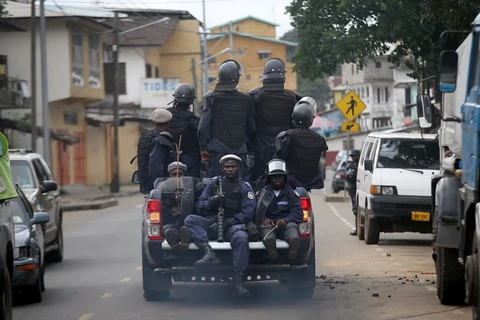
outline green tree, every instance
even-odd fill
[[[339,64],[351,62],[363,67],[370,58],[389,52],[391,61],[413,71],[411,75],[418,78],[433,74],[438,68],[438,42],[441,31],[448,29],[466,29],[480,11],[480,2],[465,0],[294,0],[286,9],[293,19],[293,25],[298,32],[299,48],[293,58],[298,72],[309,79],[314,79],[321,75],[333,73]],[[396,49],[392,50],[388,43],[397,43]]]

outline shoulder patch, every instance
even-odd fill
[[[254,198],[254,193],[250,191],[247,193],[247,195],[248,199],[253,200]]]
[[[298,191],[296,190],[294,190],[294,194],[299,198],[300,198],[300,195]]]
[[[252,188],[251,184],[249,182],[245,181],[243,182],[250,188]]]

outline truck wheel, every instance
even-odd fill
[[[1,291],[0,302],[0,320],[12,320],[12,299],[11,284],[10,275],[7,267],[3,261],[2,266],[1,272],[4,274],[0,276],[2,278],[0,290]]]
[[[457,262],[458,256],[457,249],[438,247],[437,250],[436,272],[437,270],[437,295],[441,303],[445,305],[458,305],[463,304],[465,297],[464,266]]]
[[[308,263],[308,269],[292,274],[289,278],[287,282],[288,292],[292,297],[305,298],[311,298],[314,293],[314,288],[316,284],[316,275],[315,267],[316,269],[315,252],[314,247]]]
[[[370,218],[370,209],[367,208],[366,211],[364,222],[364,240],[366,244],[376,244],[379,242],[380,230],[380,225],[379,221]],[[358,234],[358,229],[357,232]]]
[[[478,249],[479,247],[477,239],[477,231],[475,231],[473,236],[472,255],[467,257],[467,262],[465,265],[465,280],[466,280],[465,284],[467,303],[472,304],[472,320],[480,320],[480,299],[478,271],[478,264],[479,254]]]
[[[165,300],[169,298],[170,294],[169,290],[164,289],[170,289],[172,285],[172,281],[170,276],[160,276],[154,274],[154,268],[148,264],[144,253],[142,249],[142,265],[143,287],[143,296],[145,300],[150,301],[154,301]]]
[[[59,229],[57,230],[57,234],[56,238],[54,242],[58,245],[58,248],[48,253],[46,256],[47,261],[50,262],[57,263],[63,261],[64,245],[62,222],[60,221]]]
[[[360,212],[358,211],[357,210],[356,220],[356,224],[357,236],[359,240],[364,240],[365,236],[364,221]]]
[[[26,291],[26,297],[29,302],[34,303],[38,303],[42,301],[42,275],[40,274],[34,286],[33,286]]]

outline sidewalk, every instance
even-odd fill
[[[118,201],[117,198],[122,197],[139,194],[139,189],[138,185],[126,185],[120,187],[120,192],[116,193],[110,193],[110,190],[108,186],[104,187],[79,185],[67,185],[62,187],[62,193],[61,200],[63,211],[95,210],[101,209],[118,205]]]

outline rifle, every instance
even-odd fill
[[[177,203],[177,207],[180,211],[180,178],[178,175],[179,166],[180,154],[181,153],[180,148],[181,150],[182,135],[180,135],[179,140],[179,142],[177,146],[177,172],[176,179],[177,185],[175,199]]]
[[[222,204],[220,203],[217,216],[217,226],[218,224],[217,240],[219,242],[224,242],[224,209]],[[219,180],[219,193],[220,197],[223,197],[222,181],[222,177],[220,176],[218,182]]]

